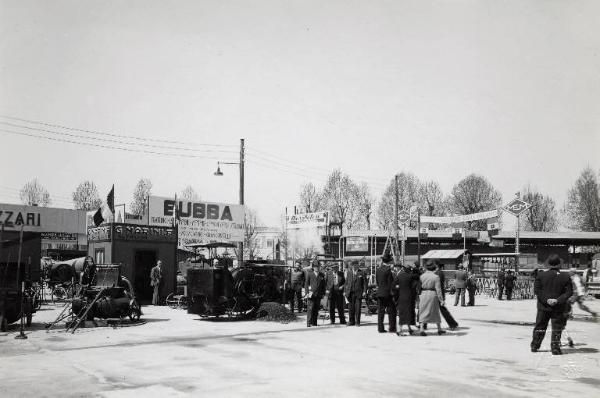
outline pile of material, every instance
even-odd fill
[[[266,302],[261,304],[257,312],[257,320],[277,322],[286,323],[296,320],[296,315],[293,313],[283,305],[279,303],[273,302]]]

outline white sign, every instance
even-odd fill
[[[85,211],[77,210],[22,205],[6,204],[0,204],[0,225],[4,225],[4,230],[20,230],[22,224],[24,231],[39,232],[59,232],[79,234],[85,234],[86,229],[85,222],[86,222]]]
[[[494,210],[466,215],[451,216],[447,217],[423,216],[420,217],[421,222],[446,224],[461,223],[491,218],[499,216],[499,210]]]
[[[522,199],[515,198],[507,204],[504,208],[506,211],[512,214],[517,217],[526,210],[530,208],[531,206],[530,204],[521,200]]]
[[[321,212],[296,214],[287,216],[287,229],[298,229],[311,228],[326,227],[328,223],[328,211],[323,211]]]
[[[149,196],[149,225],[162,226],[173,226],[175,222],[176,209],[179,217],[177,221],[179,246],[183,247],[193,244],[204,244],[214,242],[244,242],[244,234],[245,206],[240,205],[206,202],[196,202],[183,199],[178,201],[176,206],[174,198]]]

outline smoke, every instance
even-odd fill
[[[319,228],[314,228],[292,229],[288,231],[289,247],[295,255],[295,257],[312,257],[317,254],[323,254],[324,252],[323,244],[321,238],[321,234]]]

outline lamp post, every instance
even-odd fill
[[[244,155],[245,151],[244,146],[244,139],[240,139],[240,147],[239,162],[218,162],[218,166],[217,171],[213,174],[216,176],[223,176],[223,172],[219,169],[221,164],[230,165],[239,165],[239,204],[244,206]],[[238,244],[238,266],[243,266],[243,253],[244,245],[243,241]]]

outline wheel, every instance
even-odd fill
[[[132,322],[136,322],[140,320],[141,315],[141,311],[138,304],[136,302],[132,302],[130,305],[129,313],[129,317]]]
[[[181,296],[178,301],[178,304],[177,304],[179,308],[187,310],[188,306],[188,300],[186,296]]]
[[[174,294],[172,293],[170,293],[167,297],[165,301],[165,302],[170,308],[175,309],[178,307],[178,300],[174,299]]]
[[[65,289],[61,286],[55,286],[53,290],[52,291],[52,301],[56,300],[63,300],[67,295],[67,293]]]

